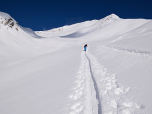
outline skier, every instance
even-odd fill
[[[86,51],[87,45],[86,43],[84,46],[84,51]]]

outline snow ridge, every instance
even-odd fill
[[[64,27],[60,27],[58,28],[54,28],[49,30],[43,31],[35,31],[35,33],[39,35],[39,34],[44,33],[50,32],[51,33],[57,33],[62,32]]]
[[[70,25],[62,26],[64,27],[54,28],[49,30],[43,31],[35,31],[36,34],[41,35],[45,33],[50,34],[54,34],[59,33],[61,34],[68,31],[69,29],[73,29],[75,30],[71,33],[70,31],[70,34],[68,34],[69,35],[79,33],[89,33],[96,30],[97,29],[98,29],[104,26],[105,25],[106,25],[116,20],[120,19],[117,15],[113,14],[107,16],[106,17],[99,20],[95,20],[82,22]],[[60,35],[64,37],[65,37],[64,35]],[[67,36],[67,35],[66,33],[66,38]]]
[[[112,14],[108,16],[107,16],[104,18],[99,20],[96,24],[96,28],[98,29],[104,26],[104,25],[108,25],[107,24],[119,19],[120,19],[117,15],[113,14]]]
[[[6,13],[0,12],[0,28],[1,28],[3,24],[3,28],[4,27],[8,28],[6,29],[10,28],[14,28],[18,31],[19,30],[19,26],[17,22],[8,14]]]

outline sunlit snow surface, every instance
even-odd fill
[[[37,31],[35,32],[30,29],[24,28],[18,25],[18,23],[11,17],[7,14],[0,12],[0,114],[151,114],[152,110],[152,93],[151,89],[152,83],[152,28],[152,21],[143,19],[122,19],[114,14],[108,16],[100,20],[95,20],[83,22],[68,26],[68,25],[58,28],[46,31]],[[84,44],[88,44],[87,52],[83,51]]]

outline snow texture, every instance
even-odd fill
[[[145,19],[123,19],[114,14],[112,14],[102,19],[83,22],[52,29],[45,31],[34,31],[28,28],[21,27],[10,15],[2,12],[0,12],[0,102],[0,114],[151,114],[152,110],[152,93],[151,89],[152,71],[152,21]],[[88,44],[87,51],[82,50],[85,44]]]

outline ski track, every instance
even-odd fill
[[[68,105],[70,109],[67,110],[67,114],[98,114],[98,102],[96,98],[96,92],[93,85],[94,85],[92,80],[91,75],[89,64],[89,62],[86,57],[84,52],[82,52],[81,57],[82,61],[81,59],[81,65],[79,69],[76,82],[76,86],[74,87],[72,91],[73,91],[73,95],[72,93],[69,97],[71,100],[69,104]]]
[[[127,92],[128,94],[130,88],[128,87],[124,87],[117,83],[116,76],[117,75],[108,73],[107,69],[99,63],[95,57],[88,52],[82,52],[81,55],[81,65],[79,69],[76,82],[76,86],[72,89],[72,93],[69,97],[70,100],[68,105],[67,114],[146,114],[144,110],[144,106],[138,104],[134,102],[129,98],[127,96]]]
[[[104,47],[116,50],[120,51],[124,51],[130,53],[139,54],[145,56],[152,56],[152,51],[144,51],[131,49],[127,49],[120,47],[112,47],[104,46]]]

